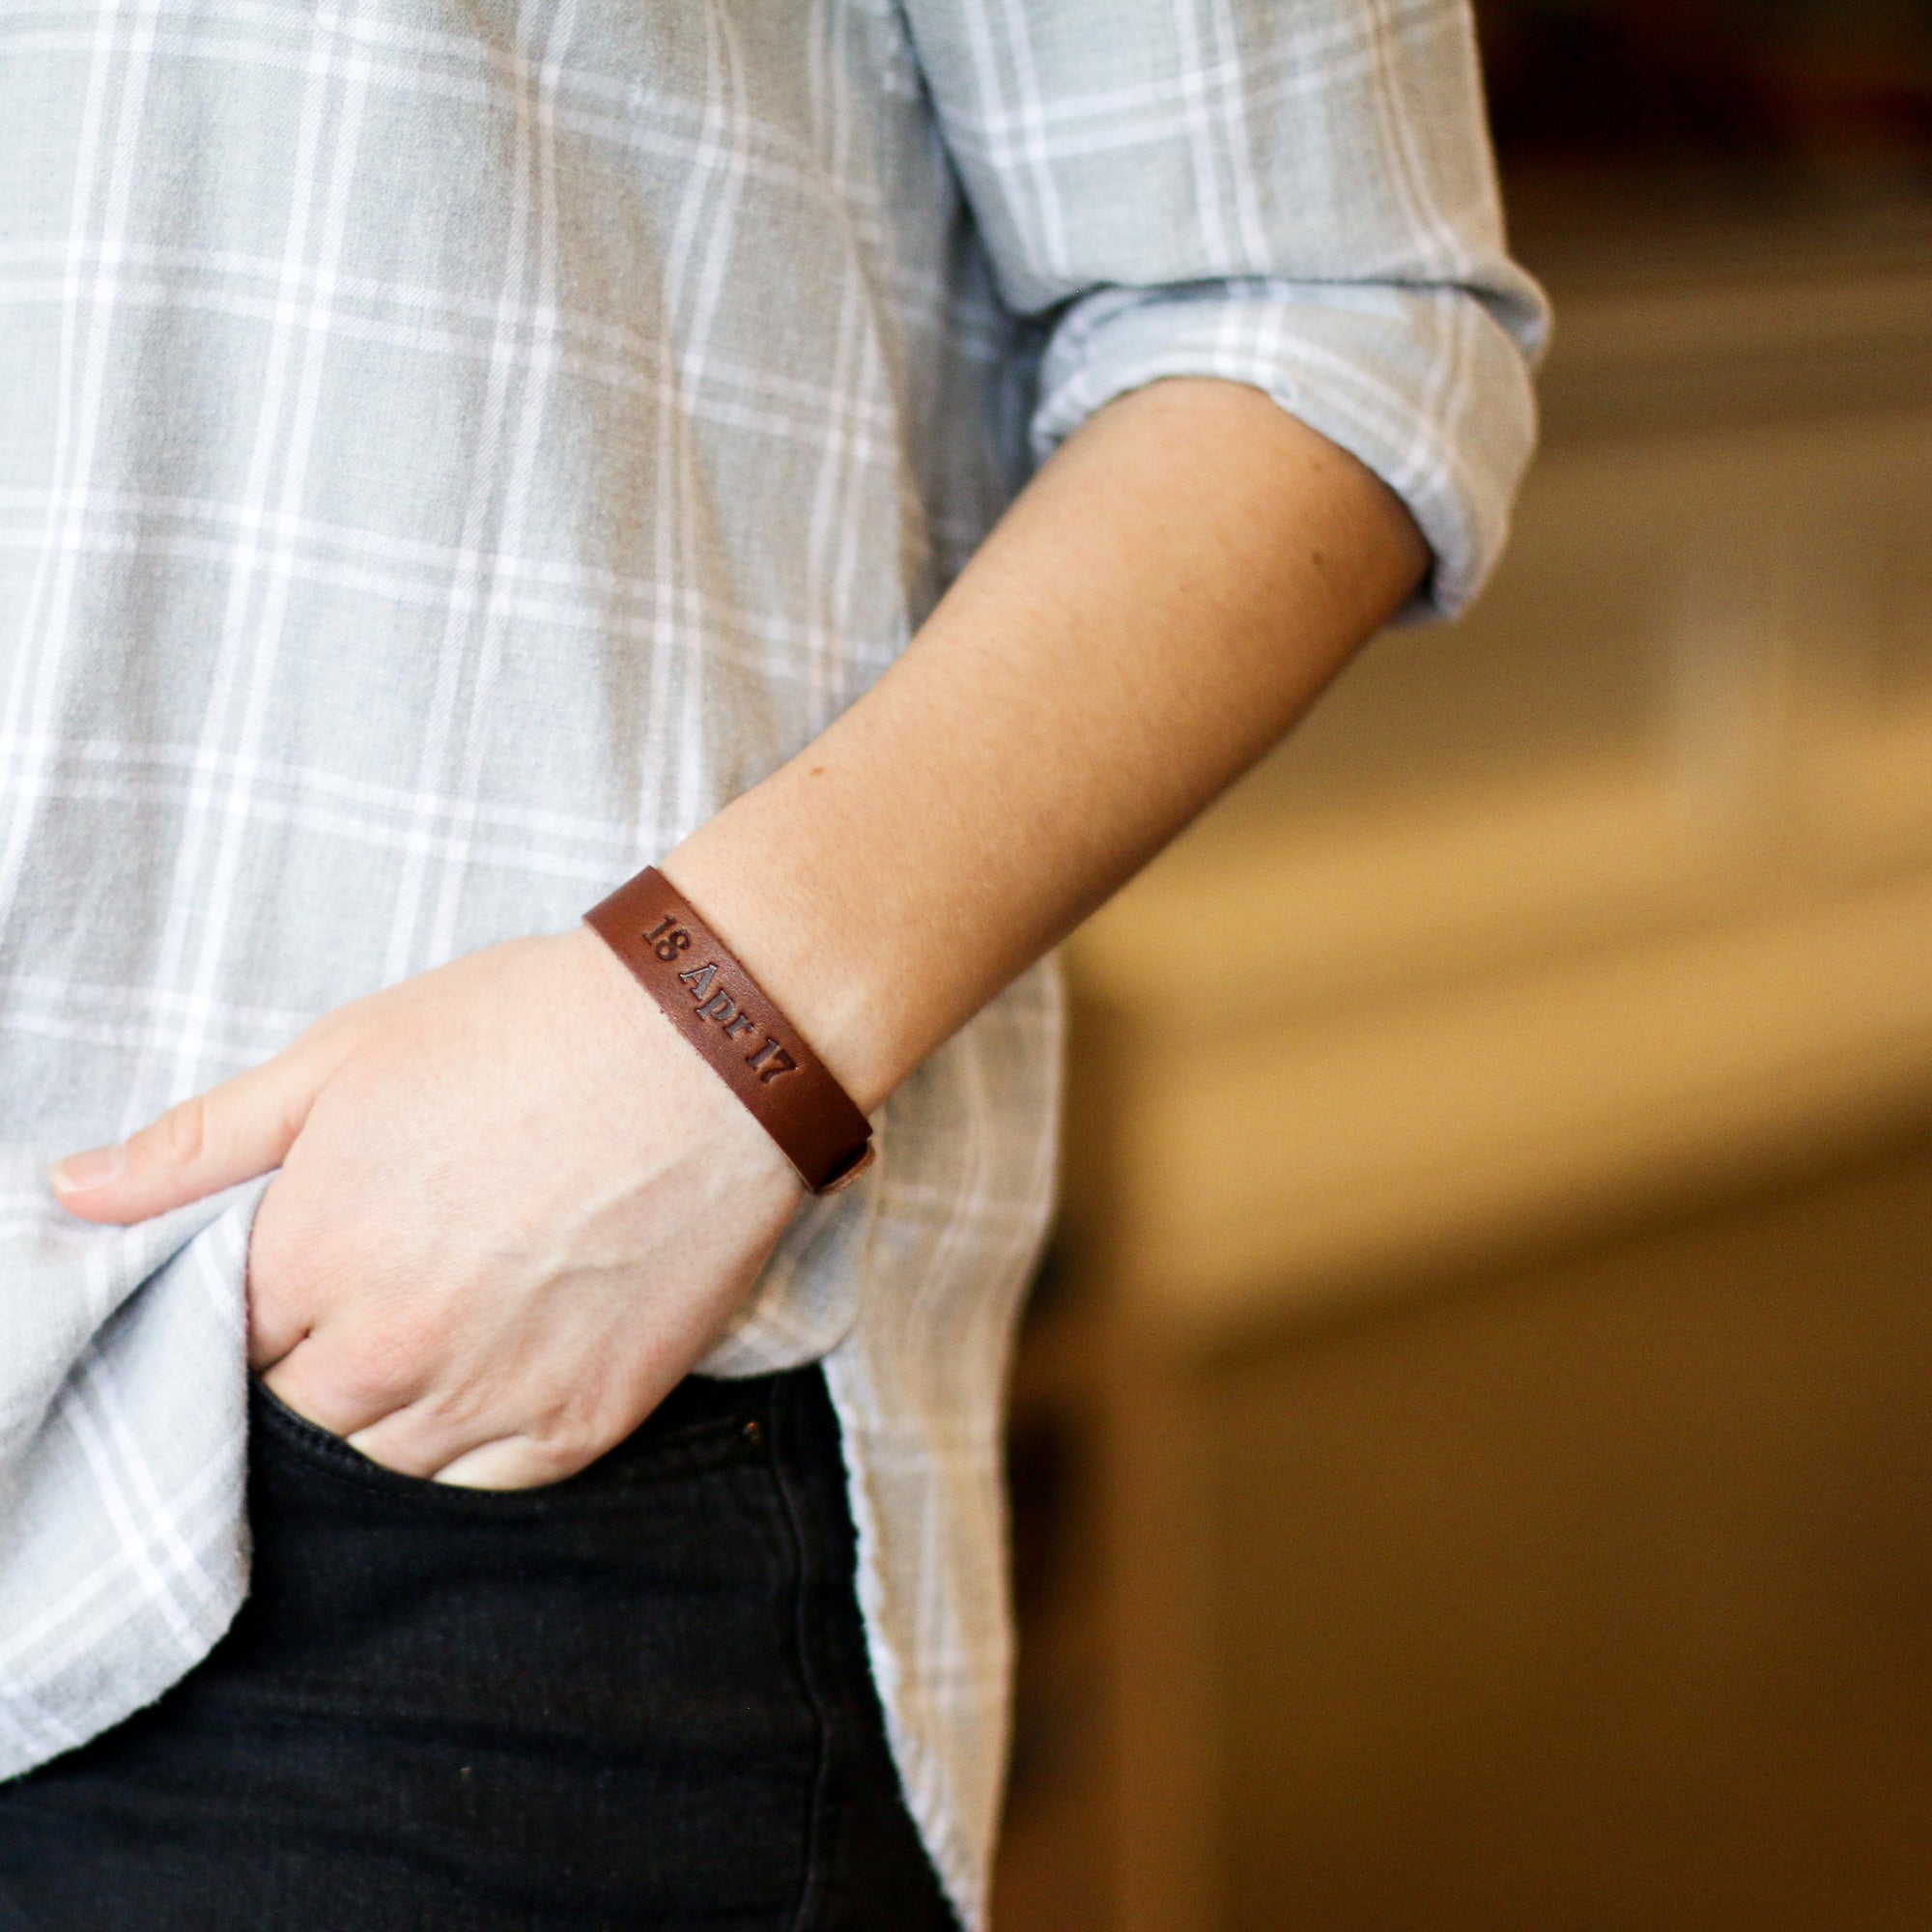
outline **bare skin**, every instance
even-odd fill
[[[1034,479],[891,672],[798,757],[721,811],[661,863],[868,1110],[1013,977],[1072,929],[1285,731],[1422,578],[1428,554],[1406,509],[1367,469],[1250,388],[1194,379],[1160,383],[1100,411]],[[391,1468],[480,1488],[525,1488],[567,1476],[625,1436],[701,1356],[747,1295],[802,1196],[783,1156],[592,935],[584,929],[493,947],[335,1010],[269,1063],[173,1109],[120,1147],[71,1156],[53,1176],[63,1205],[91,1221],[130,1223],[272,1169],[249,1258],[250,1360],[281,1399]]]

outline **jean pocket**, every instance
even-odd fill
[[[309,1470],[401,1503],[463,1513],[516,1516],[617,1506],[640,1490],[763,1459],[769,1450],[769,1377],[736,1383],[689,1377],[629,1435],[582,1470],[552,1484],[518,1490],[476,1489],[404,1473],[371,1460],[343,1438],[292,1408],[258,1377],[250,1377],[251,1454],[256,1460],[291,1456]]]

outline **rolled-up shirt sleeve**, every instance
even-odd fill
[[[1467,0],[907,0],[918,54],[1005,303],[1048,326],[1031,437],[1040,458],[1109,399],[1167,376],[1208,376],[1247,383],[1368,465],[1406,502],[1435,555],[1430,579],[1407,615],[1453,614],[1475,593],[1503,546],[1512,498],[1535,439],[1532,370],[1548,323],[1541,292],[1507,256]]]

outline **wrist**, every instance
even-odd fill
[[[814,868],[813,884],[774,884],[771,870],[747,853],[727,811],[667,856],[659,869],[721,935],[776,1004],[782,1009],[863,1113],[871,1114],[917,1062],[863,946],[854,944],[856,923],[838,902],[830,880]]]
[[[585,924],[609,949],[660,1012],[785,1155],[810,1192],[835,1193],[864,1173],[873,1157],[870,1122],[806,1035],[730,943],[662,870],[646,867],[584,914]]]

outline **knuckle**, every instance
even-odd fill
[[[248,1274],[251,1291],[270,1293],[278,1298],[311,1305],[323,1279],[315,1264],[313,1246],[284,1215],[275,1188],[271,1187],[261,1204],[249,1234]]]
[[[401,1381],[381,1364],[358,1350],[341,1352],[329,1365],[329,1378],[339,1399],[359,1412],[371,1409],[381,1411],[396,1405],[403,1391]]]
[[[286,1211],[286,1198],[272,1185],[261,1204],[250,1233],[247,1268],[249,1293],[267,1306],[302,1314],[306,1325],[331,1319],[345,1304],[348,1291],[362,1277],[355,1258],[331,1251],[330,1243],[305,1213]]]
[[[619,1438],[624,1432],[589,1403],[566,1401],[555,1405],[537,1424],[524,1432],[531,1460],[549,1473],[541,1480],[553,1481],[573,1475],[605,1454]]]
[[[533,1484],[546,1484],[562,1480],[577,1473],[598,1459],[608,1445],[594,1433],[584,1430],[572,1430],[562,1433],[547,1432],[526,1437],[526,1455],[530,1464]]]
[[[195,1095],[176,1104],[134,1137],[129,1149],[140,1158],[172,1169],[190,1167],[200,1160],[207,1147],[209,1135],[208,1110],[203,1096]]]
[[[405,1396],[415,1390],[436,1355],[437,1336],[430,1323],[387,1315],[361,1327],[342,1347],[336,1364],[344,1391],[359,1404],[376,1405]]]

